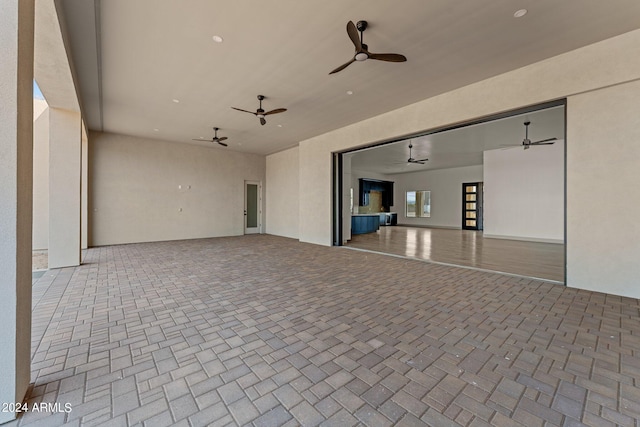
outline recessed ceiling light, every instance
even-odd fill
[[[353,95],[353,91],[349,90],[345,93],[347,93],[347,95]]]
[[[155,131],[153,132],[157,132],[160,130],[157,128],[152,129]]]
[[[181,102],[177,99],[172,99],[172,102],[177,103]]]
[[[519,9],[521,10],[517,10],[514,14],[514,17],[517,18],[518,18],[522,17],[528,13],[527,9]]]
[[[222,37],[218,35],[214,35],[212,38],[214,42],[218,43],[222,43],[223,42],[223,38]]]
[[[278,124],[277,127],[282,128],[283,127],[282,124]]]

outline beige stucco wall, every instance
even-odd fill
[[[34,99],[34,118],[33,141],[33,222],[32,245],[34,250],[48,249],[49,229],[49,115],[48,106],[44,100]]]
[[[640,80],[570,97],[567,110],[569,126],[567,136],[567,232],[568,236],[567,266],[568,286],[640,298],[640,224],[637,213],[640,206],[640,191],[637,187],[640,177]]]
[[[266,218],[268,225],[265,231],[270,234],[294,238],[298,238],[299,210],[299,151],[298,146],[290,149],[267,156],[266,161]],[[314,191],[310,189],[304,191]]]
[[[265,181],[265,157],[220,149],[105,133],[89,132],[89,247],[112,244],[240,235],[244,234],[244,180]]]
[[[50,268],[56,268],[79,265],[81,257],[80,244],[81,219],[81,114],[74,111],[50,107],[49,116],[49,227],[48,264]]]
[[[640,78],[640,56],[630,54],[640,47],[640,29],[501,75],[384,114],[301,142],[300,147],[300,188],[317,188],[313,193],[300,193],[300,241],[331,245],[331,153],[405,135],[462,122],[526,106],[576,95]],[[600,112],[585,110],[578,122],[570,113],[567,125],[569,134],[573,134],[589,120],[598,120],[612,137],[607,145],[615,150],[615,143],[633,131],[629,123],[616,126],[597,119]],[[592,198],[576,197],[568,200],[571,211],[585,212],[593,223],[607,223],[612,217],[591,209]],[[600,269],[601,259],[591,252],[583,261],[594,266],[592,283],[598,282],[604,291],[616,286],[603,284],[610,279],[606,276],[611,267]],[[577,133],[589,141],[567,139],[567,144],[585,145],[582,156],[601,157],[601,140],[596,143],[590,134]],[[567,232],[568,262],[575,262],[577,253],[583,253],[574,228]],[[584,287],[581,276],[574,274],[579,266],[569,266],[567,279],[569,286]],[[601,167],[614,173],[622,166],[615,159],[604,156]],[[621,270],[617,280],[631,276],[631,271]],[[632,250],[630,256],[640,257],[640,247]],[[568,160],[570,166],[575,152],[570,150]],[[640,172],[629,171],[636,178],[640,178]],[[575,189],[570,186],[567,191],[569,195]],[[640,291],[634,291],[634,295],[640,296]]]

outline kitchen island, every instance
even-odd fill
[[[379,230],[380,224],[380,214],[352,214],[351,221],[351,235],[370,233]]]

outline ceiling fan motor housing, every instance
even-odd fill
[[[258,95],[257,98],[258,99],[260,103],[259,107],[256,112],[256,116],[261,119],[265,117],[264,115],[264,111],[262,108],[261,102],[265,99],[265,96],[261,95]]]
[[[361,44],[363,51],[357,52],[354,58],[357,61],[363,61],[367,60],[370,56],[366,53],[368,50],[368,46],[361,41],[363,41],[362,34],[366,29],[368,25],[367,21],[362,20],[357,22],[356,27],[360,34],[360,38]]]

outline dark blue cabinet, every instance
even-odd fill
[[[359,206],[369,206],[369,196],[371,191],[380,191],[382,196],[382,205],[387,212],[394,201],[394,196],[393,191],[394,187],[394,183],[390,181],[385,181],[363,178],[359,178]]]
[[[362,234],[374,232],[379,230],[380,224],[380,216],[377,214],[373,214],[371,215],[356,215],[352,216],[351,227],[351,234]]]

